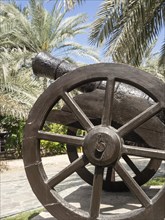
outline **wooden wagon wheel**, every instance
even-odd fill
[[[156,159],[150,159],[148,163],[143,166],[143,169],[139,170],[132,160],[128,155],[122,155],[122,157],[126,162],[129,167],[133,172],[134,178],[140,186],[144,184],[153,177],[159,168],[161,163],[161,161]],[[124,182],[122,181],[116,180],[115,176],[115,172],[114,168],[111,166],[103,173],[107,173],[104,176],[103,185],[103,189],[107,191],[116,191],[116,192],[129,190],[128,189],[128,188]],[[93,96],[88,94],[83,95],[83,97],[78,96],[77,95],[75,100],[78,101],[80,106],[84,111],[91,107],[88,105],[84,105],[80,104],[83,103],[87,98],[89,104],[91,100],[93,104],[93,110],[90,109],[90,115],[89,113],[89,109],[86,113],[87,117],[92,118],[92,122],[95,126],[100,124],[101,118],[98,118],[101,116],[97,110],[98,115],[94,114],[95,110],[95,108],[99,105],[103,104],[97,101],[97,104],[90,98],[94,96],[94,95],[97,96],[101,93],[94,92]],[[136,129],[135,132],[130,133],[129,136],[136,136],[136,138],[141,139],[141,146],[146,145],[147,141],[146,139],[145,141],[146,136],[152,140],[152,136],[155,136],[155,140],[156,139],[160,149],[162,148],[164,144],[162,140],[162,136],[157,134],[160,132],[150,132],[150,134],[145,136],[143,135],[141,138],[141,132],[140,134],[136,134]],[[86,167],[82,167],[77,172],[81,178],[91,185],[92,185],[93,181],[93,173],[90,172]],[[78,150],[69,145],[67,145],[67,151],[70,162],[72,162],[78,158]],[[72,124],[70,124],[70,128],[68,130],[68,134],[71,135],[76,135],[77,130],[82,126],[77,122],[72,122]],[[163,132],[164,126],[162,122],[158,120],[158,117],[157,120],[158,124],[155,126],[159,126],[160,128],[159,130]],[[148,146],[148,147],[155,148],[155,143],[151,141],[150,142]],[[125,137],[124,141],[128,142],[129,137]],[[143,128],[143,133],[147,130]],[[112,124],[114,124],[113,121],[113,115],[112,118]],[[68,110],[64,107],[64,111]],[[137,76],[139,71],[137,69]],[[131,106],[131,101],[129,102],[130,106]],[[116,107],[120,108],[120,105]],[[152,125],[151,127],[150,125],[151,129],[153,129]],[[136,140],[134,144],[138,144],[136,142]],[[122,111],[122,108],[121,110],[118,111]],[[137,104],[136,101],[135,104]],[[129,103],[125,104],[126,105]],[[143,107],[143,102],[142,105]],[[139,111],[140,113],[140,108]]]
[[[142,170],[139,170],[134,162],[128,155],[125,154],[121,156],[127,164],[131,169],[133,172],[133,177],[139,185],[142,185],[148,182],[155,174],[159,168],[161,164],[161,160],[151,158],[148,163],[144,166]],[[104,171],[103,188],[103,190],[108,191],[116,192],[120,192],[129,190],[129,189],[125,183],[121,180],[116,180],[115,174],[115,170],[113,166],[109,166],[106,171]],[[94,175],[93,174],[90,170],[85,167],[81,167],[77,172],[80,177],[86,182],[91,185],[93,184],[93,179]],[[78,149],[68,144],[67,147],[67,152],[69,159],[71,163],[77,159],[79,158]],[[68,131],[68,135],[76,135],[76,130],[78,129],[74,129],[71,127]]]
[[[98,64],[84,67],[83,67],[65,75],[54,82],[38,99],[30,113],[25,129],[23,152],[24,163],[27,176],[33,190],[39,200],[51,214],[59,220],[74,219],[96,219],[100,220],[105,219],[109,220],[113,219],[118,220],[123,220],[130,219],[134,220],[157,219],[163,220],[165,214],[163,204],[165,192],[164,186],[151,200],[144,191],[123,166],[120,161],[121,155],[131,155],[156,159],[161,160],[165,160],[165,149],[159,149],[159,145],[156,149],[142,147],[128,146],[123,143],[122,139],[124,135],[138,127],[154,116],[165,107],[164,98],[164,85],[153,77],[146,73],[139,71],[137,76],[137,70],[126,65],[116,64]],[[121,215],[104,215],[100,214],[100,203],[103,181],[103,176],[105,167],[113,167],[131,191],[138,199],[142,207]],[[113,98],[113,92],[114,84],[116,80],[127,83],[139,88],[147,94],[154,100],[154,104],[119,128],[115,130],[111,125],[111,117]],[[95,168],[92,190],[89,212],[77,209],[60,197],[55,188],[58,184],[80,168],[85,166],[89,163],[93,164]],[[78,158],[68,166],[50,179],[48,179],[41,161],[40,150],[40,140],[47,140],[69,144],[74,147],[83,146],[84,155]],[[106,86],[103,113],[100,125],[94,126],[86,115],[69,94],[70,91],[86,82],[94,81],[96,80],[102,80],[106,81]],[[70,135],[54,134],[43,131],[43,126],[47,117],[53,107],[57,102],[61,98],[70,108],[75,115],[82,126],[88,133],[83,137],[78,137]]]

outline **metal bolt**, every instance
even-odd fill
[[[96,148],[98,152],[103,152],[105,150],[106,146],[104,142],[101,142],[97,144]]]

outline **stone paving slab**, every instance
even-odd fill
[[[34,194],[26,177],[25,171],[24,169],[23,160],[8,160],[10,161],[6,161],[6,163],[8,170],[1,173],[0,174],[0,218],[17,214],[18,213],[22,212],[36,208],[42,207],[41,203],[38,200]],[[59,156],[42,158],[42,161],[48,174],[49,175],[57,173],[60,169],[64,168],[69,162],[67,155],[61,155]],[[59,162],[64,161],[61,163]]]
[[[116,193],[108,192],[103,192],[102,195],[101,206],[101,210],[100,210],[102,215],[109,215],[113,216],[130,212],[133,210],[137,209],[141,206],[135,197],[129,192]],[[91,193],[91,187],[88,185],[84,184],[76,189],[71,189],[70,187],[68,195],[64,195],[68,193],[64,192],[60,192],[61,196],[65,198],[67,202],[68,202],[74,206],[88,212],[89,211],[90,203],[89,205]],[[58,220],[51,215],[51,214],[46,211],[42,211],[39,215],[34,217],[32,220]],[[146,187],[144,190],[149,197],[153,197],[159,190],[162,187],[156,186],[154,187],[149,187],[151,188]]]

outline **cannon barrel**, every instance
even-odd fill
[[[55,80],[59,77],[60,77],[66,73],[73,70],[77,68],[77,66],[69,63],[64,60],[61,60],[52,56],[52,55],[46,52],[40,52],[40,53],[36,55],[32,62],[32,68],[35,75],[48,78]]]
[[[60,77],[66,73],[74,70],[79,67],[77,65],[66,62],[68,61],[62,60],[61,60],[52,56],[52,55],[47,52],[39,52],[35,57],[32,62],[32,67],[33,71],[36,76],[49,78],[55,80],[59,77]],[[95,90],[96,89],[105,89],[105,84],[102,80],[102,82],[92,82],[88,83],[83,86],[82,86],[78,89],[83,92],[91,92]],[[158,114],[158,116],[163,123],[164,121],[165,123],[164,110]],[[139,90],[138,95],[143,99],[144,99],[143,92],[142,94]],[[125,85],[122,85],[122,89],[118,92],[121,93],[123,89],[124,91],[125,89]],[[130,89],[133,91],[133,88]],[[137,92],[136,90],[136,94],[137,96]],[[147,100],[146,98],[146,102],[148,102]]]
[[[33,72],[36,76],[49,78],[55,80],[63,75],[68,72],[75,70],[78,66],[74,64],[68,63],[67,61],[63,60],[61,60],[52,56],[52,55],[46,52],[39,52],[35,57],[32,62],[32,66]],[[90,92],[96,89],[97,88],[101,88],[101,83],[97,82],[90,82],[92,83],[88,83],[84,86],[81,86],[79,89],[83,92]]]

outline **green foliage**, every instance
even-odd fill
[[[66,153],[66,148],[64,144],[59,143],[55,142],[51,142],[42,140],[41,143],[41,155],[44,156],[49,156],[58,155]]]
[[[163,43],[161,50],[161,54],[160,56],[159,65],[162,66],[165,70],[165,37]],[[165,73],[164,74],[165,76]]]
[[[79,14],[71,17],[67,17],[67,11],[64,10],[62,1],[55,0],[51,11],[46,10],[44,1],[34,0],[29,0],[27,6],[22,9],[18,7],[18,5],[10,1],[0,1],[0,19],[1,23],[0,28],[0,104],[0,115],[9,115],[20,118],[26,119],[29,111],[38,97],[48,85],[48,80],[43,79],[39,79],[33,76],[31,66],[32,60],[39,51],[47,51],[53,53],[56,57],[70,61],[75,62],[75,57],[82,56],[91,58],[97,62],[98,60],[98,56],[96,51],[89,47],[85,47],[72,40],[76,35],[83,33],[88,26],[86,23],[87,16],[84,14]]]
[[[5,147],[7,153],[12,153],[13,158],[22,158],[22,149],[23,133],[24,127],[26,122],[20,119],[14,118],[10,116],[0,116],[0,130],[3,130],[8,132],[9,133],[7,139],[7,141]],[[67,153],[66,152],[66,145],[60,143],[47,141],[45,140],[41,140],[41,155],[44,156],[50,156]],[[55,133],[66,134],[67,130],[68,129],[64,126],[59,124],[49,124],[45,125],[43,130],[48,132]]]
[[[0,4],[2,21],[0,39],[0,46],[3,47],[14,48],[18,47],[22,49],[23,48],[32,53],[37,53],[43,51],[53,52],[59,57],[65,57],[74,55],[78,55],[88,56],[88,51],[91,59],[92,57],[94,60],[98,60],[97,54],[90,48],[85,47],[70,40],[77,35],[83,33],[88,26],[85,22],[86,22],[87,18],[86,14],[80,14],[73,16],[67,17],[67,11],[64,11],[63,2],[55,0],[51,11],[46,10],[44,7],[44,1],[30,0],[26,9],[27,13],[24,13],[13,4],[2,3]]]
[[[165,184],[165,177],[155,177],[149,181],[144,185],[146,186],[157,186]]]
[[[42,140],[41,143],[41,155],[44,156],[51,156],[55,155],[62,154],[66,153],[66,146],[67,145],[56,142],[52,142],[44,140]],[[49,132],[53,133],[66,134],[67,130],[68,129],[64,126],[59,124],[49,124],[45,125],[43,130]]]
[[[29,220],[33,218],[38,215],[42,210],[43,212],[43,208],[41,209],[40,209],[24,212],[14,216],[4,218],[1,220]]]
[[[112,0],[104,0],[97,15],[97,19],[93,22],[90,38],[90,43],[98,45],[104,45],[105,49],[105,54],[108,56],[112,55],[113,60],[116,62],[128,63],[132,65],[140,65],[144,54],[147,49],[157,38],[164,25],[165,21],[164,11],[165,7],[164,0],[157,0],[159,1],[151,0]],[[164,53],[162,48],[162,57]]]
[[[159,65],[159,54],[149,54],[151,55],[147,55],[146,59],[145,59],[143,64],[138,68],[140,68],[152,74],[157,77],[163,81],[165,81],[165,74],[164,67],[163,65]]]
[[[23,135],[23,131],[25,124],[26,123],[22,120],[15,118],[14,118],[10,116],[0,116],[0,128],[8,132],[8,136],[6,142],[6,152],[13,152],[13,156],[16,158],[22,158],[22,147]]]
[[[43,91],[42,86],[42,80],[37,80],[32,76],[31,65],[31,55],[26,49],[22,50],[19,48],[11,49],[13,50],[3,48],[0,55],[0,67],[1,65],[0,72],[0,115],[10,115],[14,117],[21,118],[27,118],[28,113],[31,108],[39,95]]]

